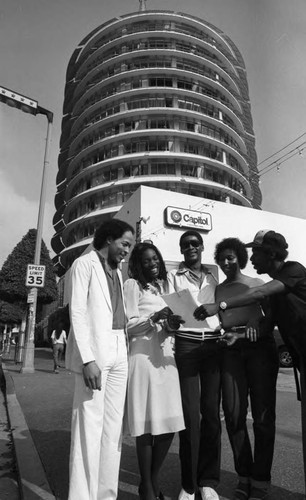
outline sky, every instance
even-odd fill
[[[306,66],[305,62],[306,32],[306,15],[305,0],[187,0],[147,0],[147,9],[157,9],[188,13],[199,17],[217,26],[231,38],[242,54],[246,66],[259,166],[259,170],[268,167],[261,173],[260,182],[263,198],[262,209],[273,212],[306,219]],[[53,257],[50,241],[54,232],[52,221],[55,212],[54,201],[56,190],[56,180],[66,69],[70,58],[78,43],[91,31],[106,21],[121,14],[139,11],[139,0],[47,0],[0,0],[0,85],[37,100],[40,106],[54,112],[54,118],[47,176],[47,195],[44,220],[43,238]],[[0,269],[9,254],[29,229],[37,227],[37,221],[47,127],[47,118],[41,115],[31,116],[0,103],[0,226],[1,232],[0,255]],[[290,160],[268,166],[279,157],[293,150]],[[292,144],[268,161],[263,161],[286,146]]]

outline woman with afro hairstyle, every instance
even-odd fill
[[[252,342],[246,338],[240,338],[231,345],[224,345],[222,356],[222,402],[227,430],[234,457],[235,468],[238,475],[238,484],[235,491],[234,500],[262,500],[268,498],[268,489],[270,485],[275,436],[275,422],[276,382],[278,370],[278,357],[272,328],[268,331],[260,333],[256,341]],[[240,271],[246,267],[248,259],[247,251],[244,244],[236,238],[226,238],[217,245],[215,251],[215,260],[227,278],[216,289],[216,302],[225,301],[230,297],[243,293],[247,289],[259,286],[263,284],[261,279],[249,277]],[[248,305],[219,312],[222,325],[225,330],[235,327],[241,331],[249,322],[263,315],[260,303]],[[254,450],[252,451],[247,427],[248,397],[250,397],[254,435]]]

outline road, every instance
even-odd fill
[[[46,471],[50,485],[58,500],[66,500],[68,488],[68,463],[70,439],[70,423],[73,389],[73,376],[63,368],[58,375],[52,373],[52,353],[46,350],[44,357],[36,368],[35,376],[14,373],[14,381],[16,393],[32,433],[32,436]],[[300,403],[297,402],[294,390],[292,370],[281,369],[277,399],[277,430],[272,480],[271,500],[303,500],[304,496],[300,418]],[[119,500],[136,500],[139,478],[134,439],[127,436],[124,440],[120,475]],[[178,450],[178,437],[176,436],[164,465],[161,476],[161,488],[167,498],[176,498],[180,488],[180,480]],[[221,482],[218,491],[223,500],[230,499],[236,482],[236,476],[234,471],[231,451],[223,421],[222,454],[222,469]],[[247,419],[252,431],[251,419]],[[7,366],[9,372],[11,366]]]

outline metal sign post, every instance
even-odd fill
[[[39,206],[36,241],[35,248],[34,267],[44,267],[39,265],[40,261],[41,245],[44,213],[46,196],[46,190],[47,182],[46,177],[47,171],[49,150],[51,141],[51,132],[53,120],[53,112],[39,106],[37,101],[5,87],[0,86],[0,102],[27,113],[35,115],[42,114],[46,116],[48,121],[42,178]],[[38,275],[32,274],[32,278],[29,278],[28,286],[34,286],[30,290],[28,298],[28,314],[25,341],[25,349],[23,363],[21,372],[34,373],[34,337],[36,314],[37,292],[37,287],[43,286],[42,275]]]

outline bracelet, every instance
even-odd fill
[[[152,321],[154,320],[152,319],[155,313],[153,313],[149,316],[148,321],[149,319],[149,323],[152,328],[156,328],[156,322]]]
[[[179,329],[178,328],[174,328],[170,325],[169,318],[167,319],[165,319],[165,321],[164,325],[166,330],[170,332],[175,332]]]

